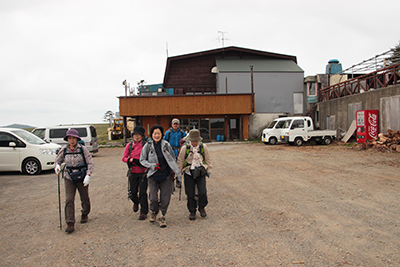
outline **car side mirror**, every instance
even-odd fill
[[[9,142],[9,147],[16,147],[16,143],[14,142]]]

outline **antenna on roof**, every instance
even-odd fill
[[[168,59],[168,42],[166,42],[166,53]]]
[[[218,41],[220,42],[222,39],[222,47],[224,47],[224,42],[225,40],[229,40],[229,39],[224,37],[224,34],[228,32],[219,31],[217,32],[222,36],[218,36]]]

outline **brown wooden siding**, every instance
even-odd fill
[[[190,115],[215,115],[238,114],[251,114],[252,100],[251,94],[225,94],[215,95],[198,95],[168,96],[145,96],[123,97],[119,97],[119,106],[120,116],[127,116],[131,117],[136,116],[158,116],[169,115],[173,116]]]
[[[187,92],[196,91],[201,88],[200,92],[201,91],[208,92],[216,92],[216,79],[215,74],[211,73],[211,69],[216,65],[214,55],[210,55],[203,57],[196,57],[194,58],[177,60],[171,63],[169,67],[169,72],[164,82],[164,88],[175,88],[175,92],[179,88],[183,88],[183,95]]]

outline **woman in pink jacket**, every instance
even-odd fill
[[[148,201],[147,190],[148,184],[147,179],[145,174],[146,168],[141,165],[139,160],[141,152],[143,147],[147,141],[148,137],[145,136],[145,129],[141,126],[135,126],[133,134],[133,141],[127,144],[124,150],[122,161],[128,164],[129,171],[128,174],[129,179],[128,183],[129,187],[128,192],[129,197],[132,201],[134,203],[133,207],[133,211],[136,212],[139,210],[139,204],[140,206],[140,211],[139,220],[144,220],[147,218],[148,210]]]

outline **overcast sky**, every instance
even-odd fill
[[[343,0],[329,1],[318,0],[256,1],[214,0],[191,1],[161,0],[152,1],[116,0],[111,1],[59,0],[0,0],[0,115],[0,126],[15,123],[37,126],[72,123],[99,123],[107,110],[118,111],[118,96],[125,95],[122,83],[125,79],[135,88],[140,80],[145,80],[147,84],[162,83],[164,74],[167,56],[175,56],[223,47],[218,31],[224,32],[225,46],[234,46],[296,56],[300,67],[304,70],[306,76],[325,72],[325,67],[329,59],[338,59],[345,68],[387,51],[400,42],[398,13],[400,0],[362,1]]]

